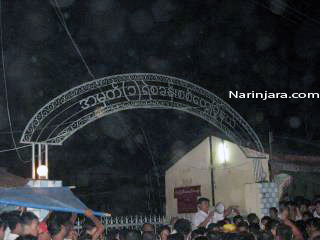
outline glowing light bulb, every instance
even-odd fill
[[[46,177],[48,173],[48,169],[47,166],[43,165],[40,165],[37,169],[37,173],[39,177]]]

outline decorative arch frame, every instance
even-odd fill
[[[76,132],[88,124],[96,120],[113,113],[125,110],[142,108],[149,109],[173,109],[186,112],[205,120],[223,132],[229,139],[237,144],[248,158],[253,158],[255,163],[255,176],[261,175],[262,167],[259,158],[265,158],[264,149],[257,135],[247,122],[228,104],[216,95],[197,85],[179,78],[159,74],[147,73],[130,73],[110,76],[87,82],[66,91],[50,101],[37,111],[28,123],[23,132],[20,142],[25,144],[56,145],[61,145]]]

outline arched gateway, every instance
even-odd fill
[[[258,158],[263,157],[264,149],[257,135],[245,120],[232,108],[225,102],[214,94],[194,84],[184,80],[169,76],[157,74],[143,73],[132,73],[126,74],[116,75],[98,79],[79,85],[61,94],[46,104],[31,118],[24,131],[21,138],[21,143],[33,144],[33,161],[35,156],[35,150],[36,146],[45,148],[47,153],[48,145],[62,145],[64,141],[77,131],[92,122],[107,115],[124,110],[140,108],[157,109],[174,109],[186,112],[201,118],[212,124],[219,129],[231,140],[238,144],[246,156],[252,158],[255,163],[255,171],[256,181],[260,181],[258,172],[262,171]]]

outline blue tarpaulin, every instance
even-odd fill
[[[29,187],[25,186],[27,187],[0,188],[0,204],[20,206],[39,209],[45,209],[49,210],[58,211],[80,213],[84,213],[85,210],[88,209],[85,204],[74,195],[68,187]],[[104,213],[98,212],[93,212],[94,214],[100,216],[104,215]]]

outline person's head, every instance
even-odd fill
[[[199,209],[205,212],[208,212],[209,210],[209,199],[207,198],[202,197],[198,199],[197,204]]]
[[[160,239],[163,240],[167,240],[169,235],[170,235],[170,233],[171,231],[169,226],[167,225],[165,225],[161,227],[160,232]]]
[[[250,213],[247,217],[247,218],[249,225],[255,223],[259,224],[260,222],[259,218],[258,217],[255,213]]]
[[[208,232],[212,232],[212,231],[216,232],[219,231],[218,225],[215,223],[210,223],[207,228]]]
[[[315,210],[319,216],[320,214],[320,200],[317,200],[315,203]]]
[[[289,219],[295,220],[296,219],[297,211],[298,206],[296,202],[292,201],[290,201],[288,202],[289,212]]]
[[[19,211],[11,211],[3,214],[4,219],[12,233],[14,233],[18,235],[22,235],[23,233],[23,228],[21,214]]]
[[[264,216],[263,218],[262,216],[261,223],[261,227],[263,230],[267,230],[266,227],[268,224],[268,223],[272,221],[272,219],[268,216]]]
[[[109,239],[114,240],[119,240],[120,238],[120,230],[118,229],[112,229],[109,233]],[[89,238],[90,240],[90,236],[89,234]]]
[[[304,203],[307,207],[307,211],[308,210],[311,204],[311,201],[308,199],[304,199]]]
[[[212,232],[208,232],[207,236],[208,240],[221,240],[223,236],[223,233],[219,232],[213,231]]]
[[[39,227],[38,229],[39,222],[38,218],[34,213],[30,212],[25,212],[21,215],[23,227],[23,235],[32,235],[37,237],[39,233]]]
[[[243,221],[242,221],[237,224],[237,228],[238,232],[248,232],[249,230],[249,226],[247,222]]]
[[[237,225],[238,223],[244,220],[242,216],[241,215],[237,215],[233,217],[233,223]]]
[[[139,231],[137,230],[128,230],[130,231],[126,232],[125,236],[125,240],[141,240],[141,235]]]
[[[289,240],[293,239],[293,236],[291,228],[287,225],[283,224],[279,224],[276,229],[276,235],[275,239],[278,240]]]
[[[307,225],[309,225],[309,229],[310,233],[313,233],[317,231],[320,231],[320,219],[318,218],[313,218],[309,221],[311,222]]]
[[[220,232],[224,232],[224,228],[225,222],[222,220],[221,220],[216,223],[218,228],[219,233]]]
[[[143,232],[142,237],[141,239],[144,240],[156,240],[156,237],[154,232],[146,231],[147,232]]]
[[[306,201],[301,202],[298,206],[299,208],[299,210],[301,213],[308,211],[308,206]]]
[[[283,219],[288,219],[289,217],[290,209],[289,211],[289,206],[288,202],[280,202],[279,205],[279,213],[280,217],[283,221]]]
[[[276,230],[278,226],[280,223],[278,220],[272,220],[270,223],[270,229],[273,236],[274,238],[276,235]]]
[[[192,228],[190,221],[186,219],[178,219],[175,224],[174,227],[177,233],[179,233],[185,236],[186,236],[191,232]]]
[[[271,232],[262,231],[258,233],[258,235],[257,240],[274,240],[273,236]]]
[[[272,208],[269,208],[269,216],[273,219],[278,219],[278,212],[277,208],[274,207],[270,207]]]
[[[52,226],[52,230],[59,231],[57,234],[52,235],[52,237],[53,237],[58,234],[62,236],[66,237],[72,229],[73,228],[72,225],[71,221],[72,213],[62,212],[52,212],[50,215],[49,219],[47,221],[47,225],[49,225],[49,222]],[[89,226],[95,225],[93,223],[90,219],[86,218],[83,226],[86,233],[89,235],[87,229],[91,228]]]
[[[37,240],[37,237],[32,235],[22,235],[24,236],[20,236],[15,239],[16,240]]]
[[[305,222],[309,221],[308,220],[313,218],[313,214],[311,212],[307,211],[305,212],[304,212],[302,216],[302,220]]]
[[[255,235],[259,235],[258,234],[260,231],[260,225],[256,223],[252,223],[254,224],[249,225],[249,232]]]
[[[295,201],[288,201],[287,203],[290,209],[291,208],[297,207],[297,205]]]
[[[232,222],[230,218],[224,218],[224,222],[227,224],[232,224]]]
[[[47,222],[48,228],[48,230],[52,237],[53,238],[57,236],[60,236],[64,238],[68,235],[70,228],[70,222],[65,220],[64,218],[56,217],[51,217],[53,218],[49,218]],[[87,230],[88,229],[85,228],[86,230],[87,233],[89,234]],[[86,222],[84,226],[86,227]]]
[[[206,232],[207,231],[203,228],[198,228],[194,230],[191,232],[191,239],[194,240],[199,237],[202,236],[204,236]]]
[[[91,219],[87,218],[86,219],[83,225],[83,229],[85,230],[86,234],[90,235],[91,237],[96,231],[96,226],[95,224]],[[59,221],[63,222],[62,219]]]
[[[174,233],[176,234],[170,234],[168,238],[168,240],[184,240],[184,235],[183,235],[179,233]]]
[[[146,224],[143,224],[142,228],[142,232],[154,232],[155,231],[154,227],[155,226],[149,223],[144,223]]]

